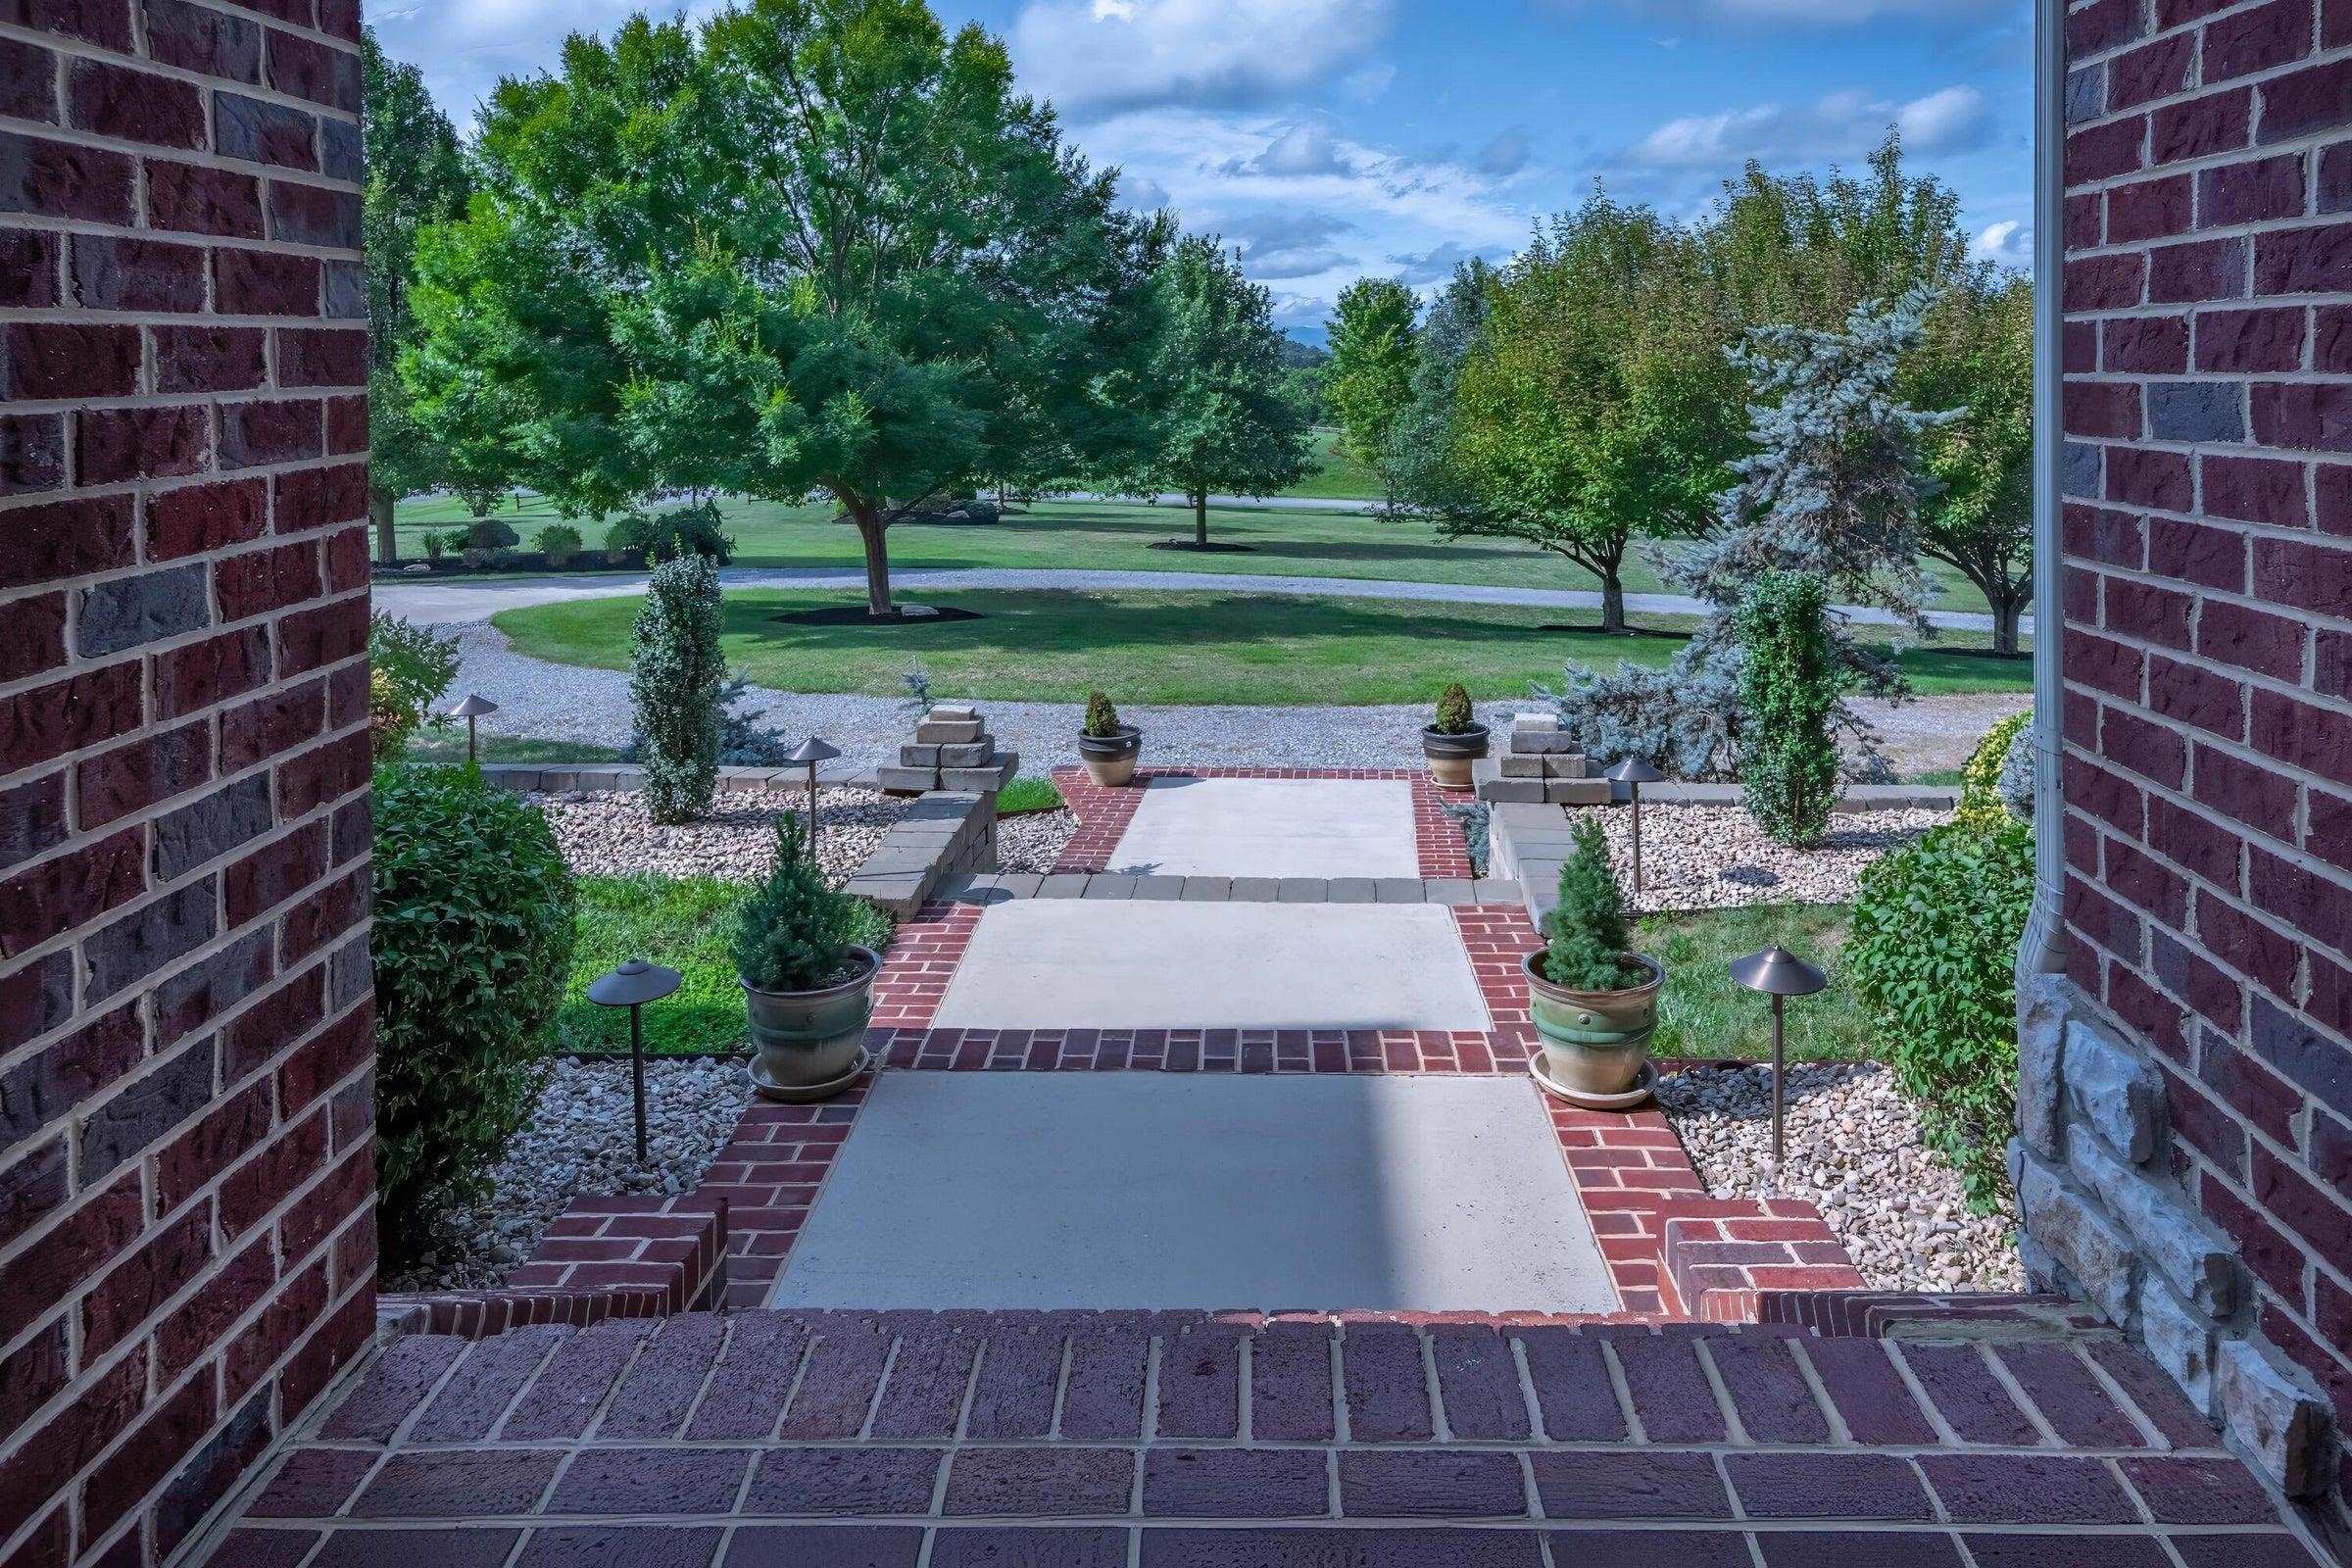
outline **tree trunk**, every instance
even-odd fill
[[[845,495],[840,498],[858,530],[864,555],[869,614],[878,617],[890,616],[893,612],[886,535],[887,523],[878,508],[861,497]]]
[[[1997,656],[2014,657],[2020,652],[2020,622],[2025,602],[2024,596],[2004,594],[1992,602],[1993,633],[1993,650]]]
[[[398,553],[395,526],[396,498],[386,489],[371,487],[369,493],[369,515],[375,527],[377,544],[377,558],[380,564],[389,565],[398,563]]]
[[[1599,572],[1602,599],[1600,630],[1605,634],[1623,634],[1628,630],[1624,588],[1619,565],[1613,563],[1604,566]]]
[[[1205,550],[1209,543],[1207,525],[1207,496],[1205,491],[1196,491],[1192,497],[1196,519],[1196,543],[1198,548]]]

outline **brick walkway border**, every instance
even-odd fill
[[[1078,827],[1053,867],[1054,873],[1102,872],[1111,870],[1116,849],[1144,796],[1147,783],[1152,778],[1198,778],[1404,781],[1411,784],[1418,871],[1422,878],[1471,878],[1468,848],[1459,825],[1444,809],[1447,804],[1474,804],[1472,791],[1441,790],[1423,769],[1323,769],[1209,766],[1198,767],[1139,768],[1131,785],[1114,788],[1096,786],[1081,768],[1062,767],[1051,775],[1078,820]]]

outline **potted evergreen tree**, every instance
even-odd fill
[[[1633,952],[1623,895],[1609,861],[1605,837],[1588,814],[1576,822],[1574,850],[1560,872],[1557,905],[1545,921],[1547,945],[1523,958],[1543,1053],[1534,1066],[1540,1082],[1564,1098],[1598,1108],[1622,1108],[1646,1096],[1645,1070],[1665,970],[1657,961]]]
[[[1422,729],[1422,745],[1434,779],[1439,785],[1450,788],[1470,787],[1472,762],[1489,756],[1490,732],[1486,725],[1477,721],[1469,695],[1461,683],[1449,683],[1438,700],[1433,722]]]
[[[1107,696],[1098,689],[1090,694],[1079,743],[1081,760],[1095,785],[1105,787],[1124,786],[1132,780],[1140,752],[1141,730],[1134,725],[1123,723]]]
[[[801,818],[788,813],[778,821],[777,867],[741,908],[734,946],[756,1055],[750,1071],[757,1090],[768,1099],[798,1102],[827,1099],[847,1089],[863,1067],[862,1040],[871,1009],[871,987],[881,962],[878,954],[856,941],[860,925],[858,902],[827,887],[808,848]]]

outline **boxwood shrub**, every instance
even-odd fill
[[[1883,1035],[1886,1061],[1919,1111],[1928,1139],[1964,1175],[1972,1204],[1986,1208],[2002,1191],[2002,1152],[2016,1126],[2015,963],[2032,902],[2034,870],[2032,832],[2014,820],[1984,829],[1951,822],[1931,831],[1913,846],[1880,859],[1863,873],[1844,958],[1859,998]]]
[[[381,1230],[393,1259],[414,1255],[432,1200],[479,1193],[485,1172],[524,1119],[539,1083],[575,939],[574,886],[544,816],[518,798],[488,786],[468,767],[393,766],[379,769],[374,780],[373,956],[378,1041],[376,1092]]]
[[[1955,821],[1979,831],[1993,830],[2016,819],[1999,792],[2002,774],[2017,742],[2034,719],[2031,710],[2005,718],[1994,724],[1975,749],[1962,771],[1962,796],[1955,813]]]

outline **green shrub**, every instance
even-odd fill
[[[1092,691],[1087,702],[1083,732],[1087,737],[1107,738],[1117,735],[1122,725],[1115,707],[1102,691]]]
[[[431,709],[451,686],[460,663],[457,641],[379,611],[371,618],[368,636],[370,747],[378,760],[397,755],[412,734],[431,717]]]
[[[1627,986],[1636,976],[1624,958],[1632,946],[1623,894],[1609,859],[1605,834],[1590,812],[1579,815],[1574,828],[1574,849],[1559,873],[1557,905],[1546,920],[1547,948],[1544,963],[1544,977],[1555,985],[1578,991],[1609,991]]]
[[[714,564],[708,558],[690,555],[662,561],[654,569],[633,632],[630,696],[641,748],[638,760],[645,770],[644,799],[653,821],[672,825],[708,815],[715,789],[724,670],[720,647],[720,592]]]
[[[1988,1208],[2001,1190],[2003,1151],[2016,1126],[2015,961],[2032,903],[2034,876],[2033,833],[2022,823],[2011,822],[1984,832],[1952,823],[1932,830],[1913,846],[1878,860],[1862,874],[1845,961],[1858,995],[1885,1039],[1886,1062],[1918,1109],[1932,1144],[1962,1173],[1973,1204]]]
[[[422,1232],[427,1200],[435,1195],[479,1196],[485,1172],[525,1118],[537,1086],[574,946],[574,887],[544,816],[517,797],[488,786],[468,767],[379,768],[374,783],[372,956],[377,1028],[376,1117],[382,1223],[389,1253],[405,1258]]]
[[[1961,773],[1962,794],[1953,821],[1977,831],[1994,831],[2015,820],[2000,793],[2000,779],[2016,741],[2032,722],[2031,710],[1999,720],[1984,736],[1970,757]]]
[[[1838,797],[1838,756],[1831,725],[1847,682],[1828,616],[1826,588],[1818,576],[1767,570],[1756,577],[1734,616],[1733,625],[1744,656],[1741,667],[1743,723],[1740,753],[1740,771],[1747,808],[1771,838],[1800,848],[1819,842]]]
[[[656,513],[634,513],[623,515],[609,527],[606,544],[609,551],[643,550],[649,562],[692,555],[705,557],[723,566],[731,561],[736,542],[724,531],[716,504],[706,502]]]
[[[1438,733],[1447,735],[1463,734],[1475,726],[1475,711],[1465,686],[1457,682],[1446,686],[1437,702],[1432,728]]]
[[[583,549],[583,538],[578,528],[566,523],[554,523],[541,528],[533,535],[533,548],[545,556],[550,566],[565,566]]]
[[[807,852],[806,832],[799,817],[787,812],[777,822],[777,864],[767,879],[747,898],[739,914],[734,944],[736,967],[744,982],[763,992],[814,991],[839,981],[846,948],[860,941],[872,926],[863,902],[827,888],[820,867]]]
[[[446,546],[443,534],[436,530],[428,530],[422,536],[422,546],[429,561],[439,561],[445,554]]]
[[[462,555],[468,549],[468,531],[463,528],[453,528],[444,531],[439,535],[445,552]]]
[[[499,518],[481,517],[473,520],[465,531],[465,541],[468,547],[488,551],[511,549],[518,544],[520,536],[511,524]]]

